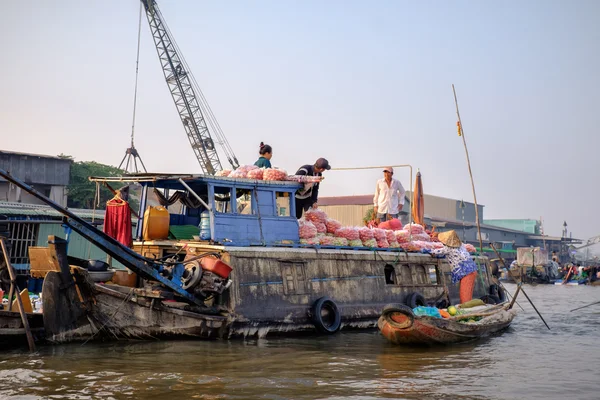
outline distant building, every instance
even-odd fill
[[[0,150],[0,168],[9,172],[14,176],[33,186],[37,190],[62,206],[67,206],[67,187],[69,183],[72,160],[51,156],[23,153]],[[44,204],[43,202],[34,197],[15,186],[0,177],[0,201],[31,204]]]

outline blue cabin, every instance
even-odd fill
[[[210,216],[210,226],[211,240],[224,245],[243,246],[265,246],[298,243],[299,239],[294,197],[297,190],[302,187],[300,183],[285,181],[268,181],[200,175],[181,175],[183,176],[149,177],[148,181],[138,180],[143,187],[140,205],[140,218],[136,235],[138,239],[142,237],[143,213],[147,204],[150,190],[171,204],[178,200],[184,205],[181,214],[170,214],[170,225],[200,225],[202,212],[208,211]]]

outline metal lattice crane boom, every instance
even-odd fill
[[[600,235],[599,235],[588,239],[584,245],[577,247],[574,249],[578,250],[592,246],[596,244],[600,243]]]
[[[144,7],[163,72],[168,86],[192,148],[204,172],[213,175],[222,168],[215,144],[211,136],[211,129],[215,136],[217,143],[221,146],[233,168],[237,168],[239,163],[233,152],[203,94],[199,88],[191,72],[171,34],[157,5],[155,0],[141,0]]]

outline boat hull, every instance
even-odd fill
[[[462,323],[452,320],[421,316],[408,315],[398,318],[398,314],[386,313],[384,311],[378,322],[378,327],[383,336],[392,343],[401,345],[406,344],[424,344],[428,345],[445,344],[450,344],[470,341],[494,334],[507,328],[511,323],[515,313],[507,312],[505,318],[493,323],[480,325],[475,323]]]

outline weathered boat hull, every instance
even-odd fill
[[[506,318],[496,323],[492,323],[483,325],[462,323],[452,320],[421,316],[408,315],[408,313],[403,313],[399,317],[398,313],[383,313],[378,322],[378,327],[383,336],[391,342],[395,344],[424,344],[428,345],[443,344],[450,344],[470,341],[494,334],[505,329],[510,325],[515,314],[507,311]]]
[[[179,308],[169,307],[159,299],[154,302],[149,302],[114,289],[115,285],[96,285],[94,295],[96,302],[90,313],[93,321],[92,328],[96,335],[107,338],[126,339],[192,338],[213,339],[224,336],[227,318],[220,315],[211,315],[188,311]]]
[[[26,334],[21,317],[19,312],[14,311],[0,310],[0,348],[6,348],[18,345],[27,345]],[[42,314],[36,313],[27,313],[27,318],[31,332],[35,341],[38,342],[43,341],[45,337],[45,332],[43,324],[43,318]]]

